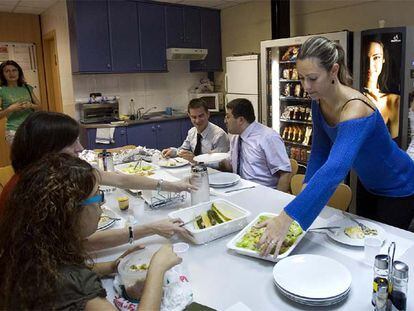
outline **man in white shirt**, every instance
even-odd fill
[[[286,151],[284,143],[278,133],[272,129],[259,123],[254,121],[255,117],[253,107],[250,101],[246,99],[239,98],[231,101],[226,106],[226,114],[225,121],[229,134],[236,134],[231,138],[230,147],[230,157],[220,163],[220,168],[224,170],[231,171],[238,174],[244,179],[251,180],[260,184],[286,192],[288,193],[291,174],[291,170],[290,161]]]
[[[217,152],[224,153],[229,151],[229,139],[225,131],[218,126],[210,122],[209,119],[210,114],[206,102],[202,99],[192,99],[188,106],[188,115],[194,127],[189,130],[186,138],[181,147],[177,148],[170,148],[162,150],[162,155],[165,157],[172,157],[179,156],[189,161],[193,161],[194,156],[211,152]]]

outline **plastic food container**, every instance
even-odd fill
[[[152,245],[150,246],[146,246],[146,248],[135,252],[128,255],[121,260],[118,266],[118,272],[122,283],[126,288],[132,286],[137,283],[142,283],[143,287],[147,274],[149,265],[153,254],[159,249],[160,245]],[[146,270],[143,265],[146,265]]]
[[[202,203],[183,209],[169,213],[169,218],[179,218],[185,222],[188,222],[194,219],[203,212],[210,210],[213,202],[222,210],[234,216],[232,220],[203,229],[195,229],[192,221],[184,227],[193,234],[193,238],[192,242],[196,244],[203,244],[227,235],[242,229],[248,223],[247,219],[250,214],[250,212],[226,200],[220,199],[216,199],[211,201]]]
[[[253,257],[270,261],[276,262],[290,255],[290,254],[294,249],[298,243],[299,243],[306,233],[306,231],[304,231],[299,235],[295,241],[284,253],[279,255],[276,259],[271,255],[264,257],[259,254],[259,252],[250,249],[239,247],[235,244],[240,241],[250,228],[256,224],[259,220],[260,216],[274,217],[279,215],[278,214],[268,213],[261,213],[251,222],[240,232],[230,241],[228,243],[226,247],[237,252],[241,254]]]

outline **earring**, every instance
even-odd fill
[[[336,82],[333,80],[330,82],[333,84]]]

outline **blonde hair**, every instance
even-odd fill
[[[352,86],[352,78],[349,72],[345,63],[345,54],[344,50],[341,45],[324,37],[320,36],[315,36],[307,39],[301,47],[298,56],[298,60],[303,60],[309,58],[314,58],[318,59],[321,65],[326,71],[330,71],[336,62],[339,66],[338,78],[341,83],[348,86]]]

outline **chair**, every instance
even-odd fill
[[[292,177],[291,182],[291,188],[292,194],[296,196],[297,195],[301,192],[303,184],[303,181],[305,177],[305,175],[301,174],[296,174]]]
[[[107,149],[106,149],[108,152],[115,153],[122,151],[123,150],[134,149],[137,147],[134,145],[126,145],[124,146],[115,148]],[[94,149],[95,152],[98,153],[102,152],[104,150],[102,149]]]
[[[347,210],[351,202],[352,198],[352,191],[350,187],[346,184],[340,183],[335,191],[329,200],[327,204],[329,206],[345,211]],[[302,190],[303,182],[305,175],[301,174],[297,174],[292,177],[291,182],[291,189],[293,195],[298,195]]]
[[[3,167],[0,167],[0,189],[2,190],[4,187],[14,174],[14,171],[11,165]]]
[[[298,162],[294,159],[290,159],[291,167],[291,173],[292,175],[296,175],[298,171]]]

